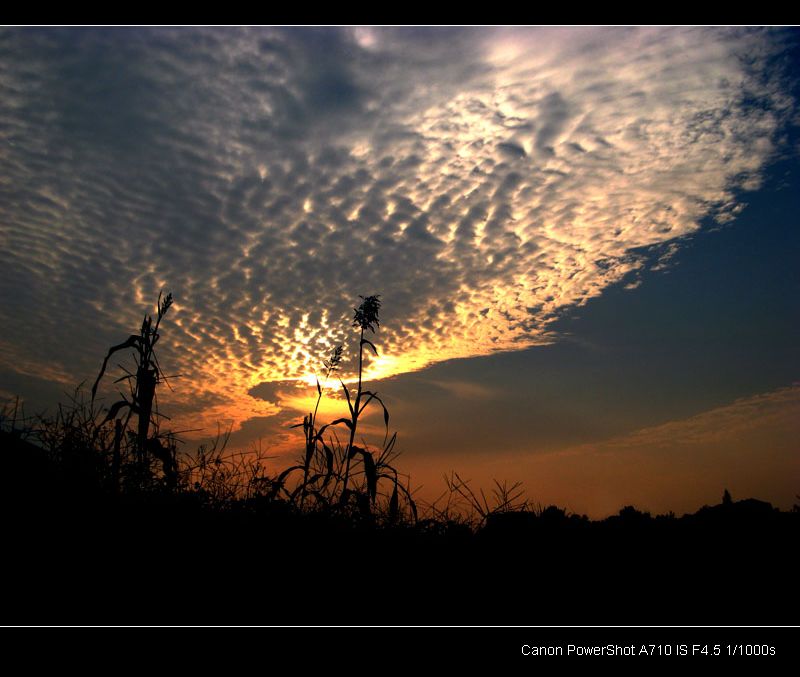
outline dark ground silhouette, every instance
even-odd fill
[[[628,506],[607,520],[593,521],[551,507],[537,514],[518,512],[492,515],[476,533],[464,525],[433,520],[392,526],[338,517],[334,512],[302,513],[280,500],[233,501],[224,506],[210,507],[192,493],[118,493],[102,488],[88,459],[54,460],[40,448],[4,431],[0,436],[5,481],[2,494],[5,591],[0,622],[18,624],[457,624],[503,625],[508,624],[790,624],[798,621],[797,541],[800,512],[782,512],[754,499],[724,502],[683,517],[651,516]]]
[[[156,320],[145,314],[139,333],[110,348],[87,401],[78,394],[52,418],[38,417],[34,426],[18,415],[18,402],[0,414],[1,511],[5,585],[0,624],[175,624],[652,625],[792,624],[798,619],[797,544],[800,511],[782,512],[754,499],[734,501],[726,489],[721,504],[684,516],[652,516],[628,506],[611,518],[595,522],[552,506],[535,512],[520,497],[519,485],[496,485],[494,504],[454,473],[447,481],[451,497],[465,502],[475,518],[471,522],[455,509],[420,511],[394,464],[397,455],[384,401],[361,381],[365,354],[379,352],[367,337],[379,324],[380,296],[362,296],[351,323],[358,336],[357,385],[340,382],[351,416],[323,424],[316,419],[323,390],[318,384],[317,406],[301,423],[306,445],[299,462],[273,477],[257,464],[234,462],[216,446],[191,456],[178,454],[175,435],[160,430],[155,389],[166,380],[153,350],[173,296],[159,296]],[[129,392],[102,413],[94,397],[112,354],[132,352],[137,367],[116,380],[128,382]],[[359,418],[368,405],[381,406],[386,432],[382,447],[374,451],[356,445]],[[337,346],[324,363],[328,378],[339,368],[343,346]],[[337,426],[348,431],[346,445],[330,432]]]

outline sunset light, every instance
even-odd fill
[[[570,661],[631,662],[645,675],[657,659],[709,668],[743,659],[763,665],[796,655],[796,635],[783,642],[775,627],[796,622],[800,479],[800,31],[794,26],[51,26],[0,26],[0,455],[4,589],[0,625],[190,627],[200,646],[140,640],[125,630],[125,647],[102,661],[111,633],[86,644],[79,666],[202,660],[204,672],[238,675],[242,655],[270,667],[293,661],[314,677],[318,660],[331,673],[397,662],[415,674],[440,661],[450,671],[487,664],[492,675],[521,659],[533,673]],[[74,632],[65,651],[42,642],[10,666],[53,655],[63,673],[82,642]],[[253,651],[237,630],[263,626]],[[220,625],[235,627],[236,646],[225,647]]]
[[[158,347],[159,366],[167,378],[157,404],[188,450],[227,429],[234,448],[269,447],[275,472],[303,445],[302,419],[317,407],[320,421],[349,415],[341,386],[357,388],[360,346],[352,315],[361,295],[381,295],[381,320],[362,356],[363,386],[385,398],[408,472],[432,500],[445,473],[464,466],[485,486],[498,474],[520,480],[542,499],[601,518],[634,498],[655,510],[695,510],[730,485],[741,495],[756,492],[786,509],[796,500],[797,414],[797,233],[795,216],[797,94],[796,29],[718,27],[355,27],[315,28],[9,28],[2,30],[0,128],[0,288],[0,389],[5,402],[20,396],[35,410],[50,408],[79,383],[90,383],[107,350],[135,332],[161,290],[175,295]],[[713,441],[733,429],[712,412],[732,412],[745,431],[757,426],[774,455],[741,449],[737,463],[715,462],[702,489],[663,469],[641,441],[657,431],[709,426],[692,438],[692,473],[716,458]],[[575,480],[575,458],[601,476],[619,454],[635,454],[640,473],[623,482]],[[381,408],[364,414],[365,445],[383,442]],[[120,382],[105,378],[98,386],[98,406],[107,408],[120,397]],[[341,364],[326,381],[323,361],[342,344]]]

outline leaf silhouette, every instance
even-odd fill
[[[110,407],[108,412],[106,416],[101,425],[116,418],[116,417],[120,410],[124,407],[131,407],[131,403],[123,399],[123,400],[116,402]]]
[[[369,495],[374,503],[377,495],[377,468],[373,457],[371,453],[364,449],[354,445],[349,452],[351,458],[358,454],[362,456],[364,467],[364,471]]]
[[[397,480],[395,480],[394,487],[390,500],[389,505],[389,516],[391,521],[394,522],[396,521],[399,515],[399,500],[398,493]]]
[[[106,369],[108,361],[115,352],[128,348],[137,346],[141,340],[140,336],[134,335],[130,335],[126,341],[110,348],[104,360],[99,374],[91,389],[92,397],[92,401],[95,398],[98,385]]]

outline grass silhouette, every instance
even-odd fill
[[[164,378],[154,350],[173,297],[159,295],[157,318],[145,317],[139,333],[109,350],[89,395],[80,387],[51,415],[27,416],[17,398],[0,408],[0,456],[6,482],[0,497],[8,525],[3,536],[10,576],[21,596],[10,596],[1,615],[2,622],[286,623],[559,624],[768,623],[794,622],[797,605],[796,554],[800,507],[786,513],[756,499],[734,500],[726,489],[721,503],[684,516],[651,515],[628,505],[606,520],[593,521],[555,506],[536,506],[524,497],[520,483],[497,483],[488,494],[454,472],[445,479],[445,492],[435,501],[418,505],[397,467],[396,432],[389,435],[389,413],[382,398],[363,382],[364,350],[379,351],[364,334],[379,325],[380,297],[362,297],[351,322],[359,334],[357,380],[351,387],[339,379],[350,416],[321,424],[318,418],[324,390],[318,379],[315,408],[301,422],[304,443],[297,462],[277,474],[270,473],[262,450],[229,451],[230,430],[218,429],[215,439],[192,453],[179,451],[177,434],[161,429],[156,390]],[[95,396],[113,354],[129,350],[135,355],[136,369],[117,378],[130,390],[104,411]],[[369,405],[382,408],[385,434],[377,451],[356,444],[361,416]],[[340,370],[343,349],[335,345],[324,362],[324,384]],[[349,432],[345,443],[335,433],[343,427]]]

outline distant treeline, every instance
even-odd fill
[[[798,604],[797,559],[800,511],[782,512],[759,500],[729,500],[687,516],[650,515],[628,506],[605,520],[593,521],[555,507],[495,512],[477,525],[429,516],[392,522],[375,515],[356,516],[331,510],[302,510],[288,501],[268,494],[217,501],[200,487],[179,491],[110,491],[92,463],[73,448],[74,455],[58,457],[8,432],[0,433],[3,476],[2,508],[6,590],[1,623],[290,624],[454,624],[458,625],[555,624],[796,624]]]
[[[233,624],[397,625],[678,624],[795,624],[799,606],[797,577],[800,507],[786,513],[756,499],[734,500],[725,489],[721,503],[684,516],[648,514],[628,505],[608,519],[593,521],[555,506],[537,507],[525,499],[520,485],[498,483],[486,493],[452,472],[441,499],[422,505],[397,467],[396,433],[390,434],[390,416],[381,396],[363,382],[364,358],[379,351],[368,337],[379,325],[380,296],[362,296],[351,322],[358,338],[356,380],[349,386],[339,380],[350,415],[326,423],[317,419],[324,390],[318,380],[316,407],[294,426],[302,431],[303,443],[295,463],[278,473],[270,472],[258,451],[229,452],[225,432],[193,452],[179,451],[179,437],[163,428],[156,390],[166,379],[154,351],[173,295],[159,295],[155,320],[146,314],[138,333],[109,349],[88,397],[80,388],[51,415],[25,416],[17,399],[0,408],[0,497],[6,597],[0,607],[0,623]],[[112,356],[120,353],[133,357],[134,367],[119,366],[129,391],[105,408],[95,398]],[[359,420],[368,406],[381,408],[385,427],[384,439],[373,449],[361,440]],[[332,347],[323,363],[323,383],[335,377],[343,358],[343,345]]]

